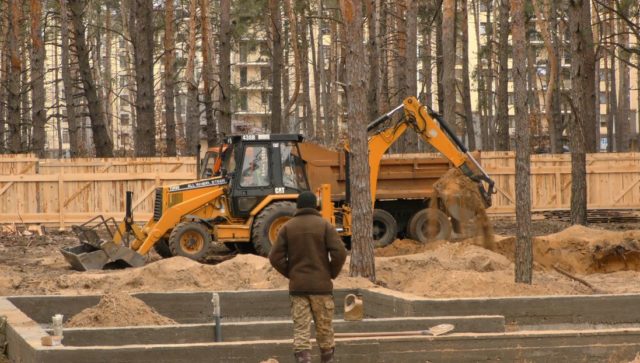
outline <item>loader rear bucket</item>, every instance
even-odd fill
[[[69,264],[75,269],[80,271],[93,270],[115,267],[137,267],[145,265],[145,258],[133,250],[124,245],[113,242],[115,233],[120,233],[113,218],[106,219],[102,216],[98,216],[83,224],[78,226],[74,225],[72,229],[80,241],[80,245],[61,248],[61,252]]]

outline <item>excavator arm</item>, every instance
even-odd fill
[[[439,115],[425,107],[414,97],[408,97],[399,106],[375,120],[368,125],[368,131],[372,133],[368,140],[369,146],[370,179],[372,196],[374,201],[377,188],[377,181],[380,168],[380,161],[386,152],[408,129],[412,129],[426,142],[430,144],[451,161],[453,165],[478,184],[479,191],[483,199],[486,208],[491,207],[491,196],[494,192],[494,182],[469,152],[466,147]],[[389,127],[379,127],[399,111],[404,111],[405,117],[401,120]]]

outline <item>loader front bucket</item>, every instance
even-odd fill
[[[78,226],[74,225],[72,229],[80,241],[80,245],[72,247],[67,247],[61,248],[61,252],[69,264],[75,269],[80,271],[93,270],[115,267],[137,267],[145,265],[145,258],[133,250],[122,244],[116,244],[114,241],[114,235],[120,233],[113,218],[106,219],[102,216],[98,216],[83,224]]]

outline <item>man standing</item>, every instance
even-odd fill
[[[337,277],[346,259],[346,251],[342,242],[334,227],[327,221],[323,219],[317,209],[317,198],[312,192],[304,191],[297,199],[297,211],[292,219],[282,226],[278,238],[269,255],[270,262],[277,271],[289,279],[289,288],[294,329],[294,355],[299,363],[311,363],[310,325],[313,317],[316,330],[316,337],[321,353],[321,362],[328,363],[333,362],[335,347],[332,320],[334,312],[333,289],[332,279]]]

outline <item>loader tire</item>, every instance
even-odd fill
[[[251,238],[253,244],[258,255],[267,257],[273,245],[276,241],[279,230],[288,220],[292,218],[296,210],[296,204],[288,201],[281,201],[272,203],[261,211],[254,220],[252,229]]]
[[[212,240],[211,235],[207,227],[200,223],[194,222],[184,222],[177,225],[170,234],[169,241],[169,246],[173,256],[183,256],[198,261],[202,261],[208,253],[212,245]]]
[[[169,246],[168,240],[165,238],[160,238],[154,245],[154,250],[163,258],[168,258],[173,257],[173,255]]]
[[[423,243],[440,240],[447,240],[451,237],[452,226],[451,222],[446,214],[437,209],[428,208],[419,211],[411,217],[408,227],[408,232],[410,238]]]
[[[373,213],[373,233],[374,247],[378,248],[386,246],[394,242],[396,238],[398,230],[398,226],[394,217],[386,211],[381,209],[375,209]]]

